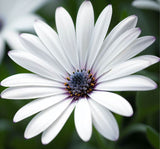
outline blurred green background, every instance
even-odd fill
[[[94,128],[91,140],[86,143],[81,140],[77,134],[74,126],[73,113],[64,127],[59,134],[50,144],[46,145],[42,145],[41,142],[40,135],[31,139],[27,140],[24,139],[23,135],[25,128],[32,117],[15,124],[12,119],[17,110],[29,101],[24,101],[9,100],[1,99],[0,104],[0,149],[44,149],[136,149],[159,149],[159,106],[159,89],[158,87],[155,91],[139,92],[119,92],[119,94],[126,98],[130,102],[133,107],[134,111],[134,115],[128,118],[117,115],[115,116],[119,125],[120,133],[119,141],[113,142],[103,138]],[[141,36],[148,35],[152,35],[156,37],[156,42],[142,53],[139,55],[146,54],[152,54],[158,56],[159,50],[159,26],[160,28],[159,19],[159,13],[155,11],[150,10],[146,10],[134,8],[131,4],[132,0],[91,0],[93,5],[96,19],[100,13],[107,4],[112,4],[113,8],[113,12],[112,21],[109,30],[110,30],[119,22],[123,19],[130,15],[134,14],[138,16],[138,26],[141,28],[142,32]],[[58,6],[62,6],[68,10],[72,17],[75,22],[78,9],[83,0],[50,0],[47,4],[36,12],[43,17],[47,23],[55,29],[55,23],[54,18],[55,14],[55,10]],[[6,45],[6,52],[3,61],[0,66],[0,80],[17,73],[27,72],[28,71],[17,65],[7,56],[7,52],[11,49]],[[158,72],[159,68],[159,64],[156,64],[138,73],[151,78],[159,84]],[[0,87],[1,92],[4,88]]]

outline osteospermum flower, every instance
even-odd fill
[[[157,11],[160,11],[160,0],[134,0],[132,3],[133,6],[139,8],[145,9],[149,9]]]
[[[60,131],[74,109],[74,120],[76,129],[78,134],[82,140],[87,141],[90,139],[92,132],[92,123],[99,133],[106,138],[112,140],[117,140],[119,136],[118,126],[115,119],[110,111],[125,116],[131,116],[133,112],[132,108],[128,101],[119,95],[109,91],[138,91],[151,90],[156,88],[156,83],[142,75],[131,75],[159,61],[158,57],[150,55],[139,56],[134,58],[133,57],[142,51],[154,42],[155,38],[151,36],[147,36],[138,38],[141,32],[140,28],[136,28],[137,16],[130,16],[122,21],[106,36],[112,16],[112,6],[109,5],[102,11],[94,26],[94,15],[92,5],[88,0],[82,3],[79,9],[76,22],[76,30],[70,16],[66,10],[61,7],[56,10],[56,21],[57,33],[45,23],[41,21],[36,21],[34,27],[38,37],[30,34],[21,34],[21,41],[27,50],[17,50],[9,52],[11,59],[21,66],[29,70],[34,73],[27,73],[14,75],[7,78],[1,82],[2,86],[9,87],[1,93],[2,98],[11,99],[35,99],[20,109],[14,116],[14,122],[18,122],[34,114],[38,113],[30,122],[27,127],[24,135],[26,139],[31,138],[43,132],[42,137],[42,143],[46,144],[53,140]]]
[[[39,18],[39,16],[33,13],[36,10],[42,6],[46,1],[46,0],[4,0],[0,0],[0,63],[4,54],[5,45],[5,41],[7,41],[7,42],[12,49],[16,49],[21,47],[20,46],[18,39],[18,32],[21,31],[29,31],[33,28],[33,24],[34,20]]]

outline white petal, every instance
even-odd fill
[[[42,55],[43,58],[44,54],[46,54],[49,58],[53,58],[52,57],[49,51],[48,50],[42,43],[38,37],[32,34],[26,33],[22,33],[20,36],[20,40],[25,47],[27,47],[24,49],[30,53],[37,55],[40,55],[38,56]]]
[[[111,69],[111,70],[98,79],[98,82],[101,82],[114,79],[117,78],[123,77],[137,72],[146,68],[160,61],[160,59],[158,57],[150,55],[143,55],[145,56],[140,56],[129,60],[119,64],[112,68]]]
[[[155,37],[151,36],[143,36],[145,37],[141,37],[137,39],[123,51],[116,57],[112,63],[113,66],[116,63],[118,63],[129,59],[135,56],[144,50],[148,47],[155,41]]]
[[[158,4],[159,3],[153,0],[152,1],[148,0],[147,1],[145,0],[135,0],[135,2],[134,0],[132,4],[134,7],[146,9],[151,9],[155,10],[160,11],[160,5]]]
[[[45,60],[45,59],[40,58],[33,55],[24,51],[17,50],[19,51],[10,51],[9,54],[10,58],[14,61],[19,65],[35,73],[44,77],[59,81],[64,81],[62,77],[61,78],[60,73],[58,76],[58,73],[56,69],[54,68],[54,64],[48,64]]]
[[[132,108],[128,101],[119,95],[117,94],[104,91],[96,91],[92,92],[89,96],[94,100],[100,104],[104,106],[108,109],[118,114],[125,116],[132,116],[133,112]]]
[[[57,60],[61,67],[64,67],[69,73],[73,71],[73,67],[72,69],[71,65],[68,60],[64,53],[65,53],[65,52],[61,46],[61,44],[58,36],[56,32],[49,26],[45,23],[39,20],[35,22],[34,27],[37,34],[43,43],[48,49],[53,58]]]
[[[101,135],[103,135],[105,138],[115,141],[118,139],[119,135],[119,131],[117,123],[111,112],[106,108],[103,106],[102,106],[91,99],[89,99],[89,101],[91,109],[93,119],[93,123],[95,127]]]
[[[58,64],[60,63],[57,63],[56,59],[52,56],[46,47],[45,47],[37,36],[30,34],[21,34],[20,39],[22,43],[26,49],[26,51],[40,58],[46,60],[44,61],[52,65],[53,68],[54,66],[54,69],[59,70],[59,71],[63,76],[66,72],[65,69]]]
[[[116,79],[109,81],[104,82],[97,85],[96,88],[97,90],[114,91],[139,91],[152,90],[156,88],[157,86],[155,82],[148,78],[143,76],[137,75],[130,75],[132,76],[128,76],[123,78]]]
[[[45,130],[60,116],[65,110],[69,105],[71,102],[71,100],[70,99],[66,99],[61,102],[43,111],[38,114],[31,120],[26,129],[24,135],[26,139],[32,138],[33,137],[37,135]]]
[[[112,7],[113,6],[109,5],[108,6],[103,9],[105,10],[103,10],[98,18],[98,19],[95,25],[95,28],[94,28],[90,43],[89,48],[87,52],[88,52],[86,56],[87,65],[87,69],[90,69],[91,68],[93,63],[94,63],[96,57],[103,43],[103,41],[106,35],[110,24],[112,13]]]
[[[86,98],[83,98],[79,100],[76,106],[74,114],[75,126],[78,134],[83,141],[89,141],[90,138],[92,133],[92,123],[91,114],[90,107]]]
[[[130,16],[123,20],[117,25],[113,28],[111,32],[107,35],[106,39],[105,39],[101,48],[101,50],[95,62],[95,65],[97,65],[97,64],[103,55],[103,54],[108,48],[116,39],[116,38],[120,36],[125,32],[130,29],[135,27],[137,23],[137,17],[135,15],[131,15],[133,16]]]
[[[13,120],[14,122],[18,122],[32,115],[45,109],[54,105],[59,102],[60,102],[66,98],[67,98],[67,95],[63,94],[59,95],[57,95],[49,97],[41,98],[34,100],[24,106],[17,111],[15,115]]]
[[[38,86],[34,87],[31,86],[27,87],[14,87],[5,89],[1,94],[1,97],[7,99],[29,99],[43,97],[59,94],[61,94],[67,92],[63,89],[51,87],[36,87]]]
[[[22,45],[19,39],[19,34],[16,32],[8,29],[4,31],[3,34],[4,38],[7,42],[9,46],[12,50],[25,50],[24,46]]]
[[[114,27],[110,33],[109,33],[104,41],[102,48],[107,49],[108,46],[112,44],[117,37],[121,36],[121,34],[122,34],[126,31],[132,28],[135,28],[137,23],[138,18],[136,17],[138,16],[133,15],[131,16],[130,16],[121,21],[119,24]]]
[[[65,9],[61,7],[57,8],[55,17],[56,21],[56,25],[60,40],[61,40],[61,43],[64,49],[65,54],[66,54],[71,62],[72,65],[75,66],[76,69],[79,68],[78,59],[78,51],[76,47],[76,38],[74,25],[71,17]]]
[[[35,20],[39,19],[41,18],[37,15],[33,14],[26,14],[22,16],[17,18],[17,19],[14,20],[10,23],[8,25],[9,28],[17,31],[24,31],[33,30],[33,24]]]
[[[64,84],[58,82],[45,78],[42,77],[35,74],[27,73],[23,73],[21,74],[17,74],[9,77],[3,80],[2,79],[1,85],[7,87],[11,87],[26,86],[48,86],[64,88]]]
[[[84,57],[85,57],[87,49],[88,49],[89,44],[91,37],[92,32],[94,27],[94,14],[92,5],[90,1],[84,1],[80,7],[77,15],[76,25],[77,41],[77,45],[79,52],[80,56],[79,54],[81,69],[82,67],[82,70],[85,65]]]
[[[139,28],[135,28],[128,30],[116,39],[108,49],[107,48],[105,53],[103,53],[103,57],[100,60],[98,64],[95,69],[96,69],[97,75],[98,77],[103,73],[107,66],[108,67],[109,67],[109,63],[111,63],[117,55],[118,55],[126,48],[140,35],[141,31]]]
[[[73,103],[69,105],[69,106],[57,120],[48,128],[44,131],[42,135],[42,139],[41,139],[43,144],[47,144],[53,140],[58,134],[66,122],[73,110],[75,106],[75,102],[73,102]]]
[[[0,37],[0,63],[1,63],[4,53],[4,49],[5,51],[4,46],[4,42],[1,36]]]

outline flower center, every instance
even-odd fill
[[[78,70],[72,74],[68,77],[67,76],[67,81],[65,83],[66,88],[65,88],[68,92],[70,96],[75,97],[76,100],[79,96],[80,97],[88,96],[86,95],[93,91],[94,88],[96,83],[95,79],[92,74],[90,70],[88,71],[87,71],[83,69],[80,71]]]

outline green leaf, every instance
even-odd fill
[[[160,141],[158,133],[152,128],[148,126],[146,129],[146,132],[147,138],[152,146],[156,149],[159,149],[160,145]]]
[[[137,120],[140,120],[144,118],[145,117],[147,117],[152,114],[158,111],[159,109],[159,89],[157,89],[153,91],[141,92],[137,92],[136,101],[137,111],[136,115],[137,114],[136,116]]]

